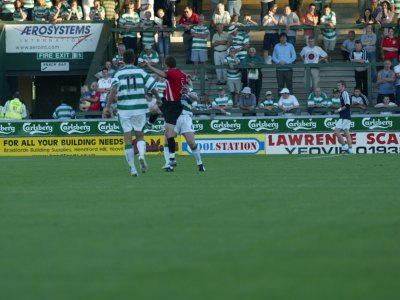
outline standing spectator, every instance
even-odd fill
[[[115,72],[115,71],[112,67],[112,62],[110,61],[105,61],[102,70],[95,74],[94,77],[98,79],[104,78],[103,77],[103,69],[105,68],[109,71],[107,72],[110,77],[113,77],[113,75]]]
[[[116,12],[119,4],[118,0],[102,0],[102,6],[104,7],[105,11],[105,19],[108,20],[114,20],[116,16]]]
[[[321,88],[317,86],[314,89],[308,96],[307,101],[307,109],[310,115],[311,113],[312,115],[314,107],[315,108],[324,108],[328,106],[328,101],[329,103],[328,97],[325,93],[321,91]]]
[[[295,45],[296,41],[296,31],[290,28],[294,26],[300,25],[299,17],[298,17],[296,13],[291,11],[290,5],[286,5],[284,8],[284,14],[280,17],[279,21],[279,25],[281,25],[285,26],[285,30],[282,32],[285,32],[287,36],[287,41],[292,44]]]
[[[278,30],[274,29],[275,30],[268,30],[268,28],[265,32],[263,43],[264,57],[264,62],[267,64],[271,64],[272,60],[272,58],[269,54],[270,49],[274,47],[279,41],[279,39]],[[278,6],[276,4],[272,4],[274,5],[269,9],[268,14],[263,17],[262,22],[263,26],[277,26],[279,23],[279,16],[276,14]],[[268,4],[272,2],[267,3]]]
[[[228,65],[227,74],[227,85],[234,101],[234,105],[238,105],[239,95],[240,93],[242,88],[241,75],[241,71],[236,67],[241,64],[240,63],[240,59],[238,58],[234,47],[230,47],[232,48],[229,48],[229,54],[225,59],[224,63]]]
[[[142,34],[142,46],[143,48],[148,45],[154,47],[155,43],[155,32],[153,31],[149,31],[146,29],[153,29],[155,24],[153,20],[151,18],[151,11],[147,10],[144,14],[144,19],[141,20],[141,25],[140,25],[143,31]]]
[[[344,62],[345,61],[349,61],[351,51],[354,49],[355,45],[355,32],[352,30],[351,29],[348,33],[348,38],[342,42],[341,50]]]
[[[318,24],[319,20],[319,18],[316,9],[316,5],[313,3],[312,2],[309,6],[308,12],[305,14],[303,22],[306,26],[307,25],[315,27]],[[308,42],[310,37],[314,37],[314,29],[304,29],[304,35],[306,40],[306,44],[308,47],[309,43]]]
[[[3,119],[6,120],[18,120],[25,119],[27,116],[27,112],[25,104],[20,100],[20,96],[19,92],[15,92],[13,96],[13,99],[7,101],[4,106],[3,109]]]
[[[398,38],[394,36],[394,29],[389,27],[388,32],[388,33],[384,38],[382,42],[382,44],[383,56],[384,60],[389,60],[393,63],[391,64],[396,64],[398,60],[399,54],[398,56],[399,44],[399,40]]]
[[[1,8],[1,20],[6,21],[12,21],[13,19],[13,14],[15,10],[14,4],[14,0],[2,0],[1,2],[0,0]]]
[[[400,106],[400,64],[399,64],[394,67],[395,77],[395,93],[396,97],[395,100],[396,104]]]
[[[168,55],[169,57],[170,49],[170,32],[166,31],[162,31],[162,29],[173,27],[170,19],[165,15],[165,11],[162,9],[158,9],[157,13],[157,17],[159,21],[159,23],[156,22],[161,31],[158,32],[158,48],[162,67],[166,67],[165,63],[165,59]]]
[[[242,4],[241,0],[227,0],[227,5],[226,3],[227,10],[232,18],[232,22],[238,22],[239,17]]]
[[[256,99],[255,95],[251,93],[251,89],[248,87],[244,87],[241,93],[239,101],[239,108],[243,110],[254,110],[257,105]]]
[[[156,18],[159,10],[162,9],[164,13],[163,18],[167,19],[166,20],[166,23],[171,24],[170,27],[175,27],[176,23],[175,17],[176,5],[177,0],[157,0],[159,1],[155,1],[154,12],[156,14]]]
[[[199,15],[198,24],[192,27],[191,32],[193,38],[192,45],[192,54],[191,59],[194,63],[196,67],[194,70],[194,75],[192,79],[196,81],[198,68],[197,67],[199,63],[203,65],[208,61],[207,52],[207,40],[210,33],[207,26],[204,23],[204,15]],[[207,74],[205,74],[205,80],[208,80]]]
[[[112,80],[108,73],[108,69],[107,68],[103,68],[102,73],[102,78],[98,80],[98,92],[100,92],[101,93],[100,98],[101,108],[104,108],[107,102],[107,97],[110,91]]]
[[[382,4],[382,9],[378,14],[375,20],[376,20],[377,23],[384,24],[388,24],[392,23],[394,15],[394,14],[391,10],[389,2],[385,1],[383,1]],[[384,35],[386,35],[388,31],[388,28],[384,28]]]
[[[94,0],[82,0],[82,5],[84,17],[85,20],[90,20],[90,12],[91,6],[92,8],[94,4]]]
[[[65,100],[62,100],[60,105],[57,107],[53,113],[52,117],[55,119],[61,120],[65,120],[74,119],[75,117],[75,112],[73,108],[69,105],[65,103]]]
[[[32,15],[33,9],[35,5],[36,0],[27,0],[23,1],[23,6],[27,11],[27,19],[25,20],[32,21]]]
[[[275,64],[279,64],[280,66],[284,66],[288,64],[292,64],[296,59],[296,55],[295,50],[293,45],[287,42],[287,37],[286,33],[281,33],[279,37],[280,41],[275,47],[273,53],[272,59]],[[290,90],[292,90],[292,80],[293,68],[277,68],[276,73],[278,85],[278,90],[282,89],[286,86]]]
[[[275,4],[275,0],[260,0],[261,10],[260,20],[264,20],[263,19],[272,8]]]
[[[186,6],[183,12],[183,16],[181,17],[179,21],[179,25],[184,27],[185,29],[183,36],[184,50],[185,48],[186,58],[186,64],[190,64],[192,63],[191,58],[192,42],[191,29],[195,24],[198,24],[198,15],[192,11],[192,9],[187,6]]]
[[[367,68],[365,67],[356,67],[355,70],[355,76],[356,86],[360,87],[363,94],[366,95],[368,94],[368,83]],[[362,44],[360,40],[357,40],[355,44],[355,49],[353,49],[350,55],[350,61],[363,64],[368,63],[367,55],[366,50],[362,48]]]
[[[93,7],[90,8],[89,16],[90,20],[104,20],[105,18],[105,10],[103,6],[101,6],[100,1],[101,0],[94,0]]]
[[[278,102],[278,106],[282,111],[284,113],[292,113],[296,111],[299,107],[299,103],[296,97],[295,96],[290,94],[290,90],[286,88],[283,88],[280,92],[280,98]]]
[[[128,5],[127,10],[119,19],[118,27],[126,31],[122,33],[123,37],[122,41],[126,49],[133,49],[136,56],[138,52],[137,36],[138,32],[132,30],[140,28],[140,20],[139,16],[135,11],[135,5],[133,1],[130,1]],[[123,60],[121,55],[121,61]]]
[[[375,20],[380,12],[381,12],[382,8],[379,4],[379,1],[377,0],[372,0],[371,3],[371,14],[374,20]]]
[[[154,18],[153,8],[154,6],[154,0],[140,0],[140,4],[139,8],[140,12],[139,14],[141,19],[143,20],[145,18],[145,14],[148,10],[150,13],[150,20],[153,20]]]
[[[116,53],[112,60],[112,63],[115,69],[117,69],[121,68],[124,64],[123,59],[123,55],[126,50],[126,46],[123,44],[119,44],[117,48],[117,55]]]
[[[32,15],[32,21],[47,21],[49,13],[49,11],[47,7],[46,8],[46,4],[45,0],[37,0],[37,5],[33,8]]]
[[[14,7],[15,9],[13,15],[13,20],[18,22],[22,22],[27,20],[28,12],[23,3],[22,0],[16,0],[14,3]]]
[[[301,12],[301,8],[303,0],[289,0],[288,3],[292,12],[296,12],[297,16],[300,18],[302,18]]]
[[[324,8],[324,13],[321,17],[320,20],[320,24],[326,26],[324,30],[322,31],[324,42],[324,48],[327,53],[328,53],[329,61],[333,60],[332,59],[332,54],[335,48],[336,42],[336,15],[331,9],[329,5],[325,5]]]
[[[368,107],[368,98],[361,92],[361,88],[357,86],[354,88],[354,92],[352,96],[351,94],[350,100],[351,106],[355,108],[360,108],[364,110],[366,110]]]
[[[361,42],[363,46],[366,51],[368,61],[371,63],[376,62],[376,44],[377,38],[376,34],[372,31],[372,25],[368,24],[365,28],[365,33],[361,35]],[[376,67],[372,66],[372,78],[375,83],[376,80]]]
[[[259,102],[260,98],[260,94],[262,86],[262,78],[263,78],[261,69],[260,67],[256,67],[257,64],[263,64],[263,60],[260,56],[256,54],[256,50],[254,47],[250,47],[248,51],[248,55],[245,58],[242,63],[248,67],[247,71],[248,85],[250,88],[252,92],[256,97],[257,104]]]
[[[248,48],[250,47],[250,43],[249,36],[246,32],[242,31],[239,32],[237,27],[235,25],[231,25],[228,29],[232,37],[232,46],[235,50],[238,58],[241,61],[246,57]],[[247,73],[246,69],[241,69],[242,77],[242,81],[243,85],[247,86]]]
[[[382,102],[384,95],[389,95],[390,97],[390,101],[394,102],[394,83],[396,79],[395,73],[392,69],[391,71],[391,66],[392,64],[390,60],[385,60],[384,63],[384,68],[378,72],[377,78],[378,90],[377,103],[382,103]]]
[[[215,28],[216,24],[221,23],[225,25],[223,26],[228,26],[231,20],[231,17],[228,11],[225,11],[224,4],[220,3],[217,6],[216,10],[212,16],[211,25],[212,28]]]
[[[300,52],[300,56],[305,64],[318,64],[321,60],[326,60],[327,56],[327,54],[323,49],[318,46],[315,46],[315,41],[314,37],[310,37],[309,40],[309,45],[304,47]],[[311,86],[312,90],[319,86],[320,77],[319,73],[319,69],[320,68],[316,67],[310,69],[311,79]],[[306,86],[306,90],[310,88]]]
[[[223,31],[223,24],[219,23],[216,28],[217,30],[212,39],[212,45],[214,49],[214,62],[216,66],[220,66],[224,64],[227,49],[230,47],[231,41],[231,37],[228,33]],[[222,85],[226,84],[226,69],[216,69],[217,79],[217,85]]]
[[[81,6],[79,6],[77,0],[71,0],[71,5],[66,11],[66,20],[70,20],[73,21],[78,20],[82,20],[83,18],[83,14]]]

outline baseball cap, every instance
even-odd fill
[[[285,88],[283,88],[280,92],[280,94],[287,93],[289,94],[290,93],[289,89]]]
[[[272,95],[272,92],[271,91],[267,91],[265,95]]]

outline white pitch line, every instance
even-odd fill
[[[326,158],[330,158],[334,157],[343,156],[343,154],[339,154],[335,155],[331,155],[317,156],[311,157],[301,158],[296,159],[298,160],[304,160],[313,159]]]

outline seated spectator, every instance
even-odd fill
[[[210,24],[212,28],[215,28],[218,23],[220,23],[224,25],[224,26],[228,26],[230,24],[231,18],[231,17],[228,11],[225,11],[225,9],[224,4],[220,3],[217,6],[215,11],[212,16],[211,24]]]
[[[296,31],[290,28],[294,26],[300,25],[299,17],[298,17],[296,13],[292,11],[289,5],[284,6],[284,14],[280,17],[279,21],[279,25],[281,25],[285,26],[285,30],[281,31],[287,34],[287,42],[293,44],[291,45],[295,45],[296,41]]]
[[[284,113],[294,113],[299,108],[299,104],[297,99],[294,95],[290,95],[290,93],[289,89],[285,88],[283,88],[280,92],[281,96],[278,102],[278,106],[282,111]]]
[[[88,87],[89,86],[83,85],[81,88],[81,94],[79,108],[82,111],[88,111],[89,107],[90,107],[91,103],[89,100],[91,96],[91,92]]]
[[[126,31],[122,33],[123,38],[122,39],[123,44],[125,45],[126,49],[133,49],[136,56],[138,52],[137,35],[139,33],[133,30],[140,28],[140,19],[139,15],[135,11],[135,5],[133,1],[130,1],[128,4],[127,10],[123,13],[119,19],[118,23],[118,27]]]
[[[383,98],[386,94],[390,96],[390,101],[394,102],[394,90],[395,74],[393,70],[391,69],[391,65],[392,65],[390,60],[385,60],[384,63],[384,68],[378,72],[377,78],[378,90],[377,103],[381,103],[383,102]]]
[[[65,120],[74,119],[75,117],[75,112],[73,108],[69,105],[65,103],[65,100],[62,100],[60,105],[57,107],[53,113],[52,117],[55,119],[61,120]]]
[[[341,107],[340,92],[336,87],[334,90],[333,88],[333,94],[331,98],[328,102],[328,107],[331,109],[335,109],[335,110]]]
[[[260,101],[259,107],[260,109],[264,109],[270,111],[276,108],[277,108],[278,104],[276,100],[274,99],[271,91],[267,91],[265,95],[265,99],[262,101]]]
[[[112,80],[108,73],[108,69],[107,68],[103,68],[102,73],[102,78],[98,80],[98,90],[101,94],[100,96],[101,108],[103,109],[106,105],[107,101],[107,97],[111,89]]]
[[[37,4],[34,7],[32,13],[32,21],[47,21],[48,19],[49,14],[49,10],[46,6],[46,0],[37,0]]]
[[[241,0],[227,0],[226,8],[232,18],[232,22],[238,22],[238,21],[240,14],[241,7],[242,5]]]
[[[233,103],[232,99],[230,95],[225,93],[225,90],[222,86],[218,88],[218,95],[214,100],[212,103],[212,108],[218,110],[222,113],[227,114],[227,110],[228,110],[232,109]]]
[[[63,16],[65,15],[66,7],[63,6],[63,0],[56,0],[54,5],[49,9],[49,18],[48,16],[49,21],[54,22],[59,22],[63,20]]]
[[[149,31],[146,29],[150,29],[154,28],[155,23],[154,22],[151,18],[151,12],[147,10],[144,14],[144,19],[142,19],[141,23],[141,27],[143,31],[142,34],[142,46],[143,48],[148,45],[149,45],[154,48],[155,42],[155,32],[153,31]]]
[[[368,107],[368,100],[366,96],[362,93],[361,92],[361,88],[357,87],[355,87],[354,89],[354,93],[355,94],[351,95],[350,100],[351,106],[355,108],[360,108],[364,110],[366,110]]]
[[[311,3],[310,5],[309,3],[309,9],[307,13],[306,13],[304,17],[303,22],[306,25],[313,26],[313,27],[317,26],[317,25],[319,21],[319,17],[316,10],[316,6],[315,3]],[[309,42],[308,42],[310,37],[314,37],[314,29],[304,29],[304,36],[306,40],[306,45],[309,46]]]
[[[357,20],[356,23],[363,24],[373,24],[375,23],[375,19],[372,15],[372,12],[370,8],[366,8],[364,11],[363,16],[360,16],[360,19]]]
[[[270,51],[270,49],[274,47],[279,41],[279,39],[278,30],[274,29],[275,30],[266,30],[265,33],[263,43],[264,57],[264,61],[267,65],[272,63],[272,56],[269,55]],[[262,21],[262,25],[265,26],[269,27],[276,26],[279,24],[279,15],[276,14],[278,6],[274,4],[269,11],[268,14],[263,17]]]
[[[328,97],[324,92],[322,92],[320,87],[315,87],[313,92],[312,92],[308,95],[307,102],[307,109],[310,114],[312,114],[314,108],[323,108],[327,107],[329,102]]]
[[[261,69],[260,67],[256,68],[257,63],[259,65],[264,63],[264,60],[260,56],[256,54],[256,50],[254,47],[250,47],[248,51],[248,55],[243,59],[242,64],[248,67],[247,72],[248,85],[251,89],[252,93],[255,94],[257,103],[258,103],[262,86],[262,78],[263,78]]]
[[[240,59],[238,58],[234,47],[230,47],[232,48],[229,48],[229,53],[226,57],[224,61],[225,64],[228,65],[227,74],[227,85],[232,96],[234,103],[235,106],[238,105],[239,99],[239,95],[241,91],[242,87],[241,76],[241,72],[239,68],[236,67],[241,64],[240,63]]]
[[[192,79],[195,80],[197,79],[197,75],[198,67],[199,63],[203,65],[208,61],[207,44],[208,37],[210,33],[207,26],[204,23],[204,15],[199,15],[198,24],[194,25],[191,29],[191,34],[193,39],[192,42],[192,52],[191,61],[193,61],[196,67],[194,70],[194,75]],[[207,74],[205,72],[205,80],[208,80]]]
[[[1,20],[6,21],[12,21],[13,19],[13,14],[15,10],[14,1],[15,0],[4,0],[0,1]]]
[[[382,42],[382,48],[383,52],[384,60],[389,60],[391,61],[393,65],[397,63],[398,59],[399,40],[398,38],[394,36],[394,29],[389,27],[387,35],[384,38]]]
[[[156,50],[153,49],[152,46],[148,45],[146,45],[144,49],[140,54],[138,60],[138,66],[142,68],[144,68],[149,64],[152,66],[156,66],[159,62],[159,56]],[[147,68],[146,67],[146,72],[149,73],[153,73],[152,71]]]
[[[351,30],[348,33],[348,37],[347,39],[343,41],[341,48],[342,56],[343,56],[343,60],[348,61],[349,61],[349,57],[351,52],[355,47],[355,31]]]
[[[255,95],[251,93],[251,89],[248,87],[244,87],[241,93],[239,100],[239,108],[243,110],[254,110],[256,106],[256,99]]]
[[[117,53],[112,60],[112,63],[115,69],[118,69],[124,66],[123,56],[124,52],[125,54],[126,48],[124,44],[119,44],[117,48]]]
[[[73,21],[78,20],[82,20],[83,18],[83,16],[82,7],[78,5],[78,4],[77,0],[71,0],[71,4],[70,7],[66,8],[66,20],[70,20]]]
[[[90,8],[89,16],[90,20],[104,20],[105,18],[105,11],[104,7],[100,5],[100,0],[94,0],[93,7]]]
[[[382,103],[378,103],[373,107],[378,108],[387,108],[398,107],[398,105],[397,104],[390,101],[390,96],[386,95],[384,96],[383,97],[383,101]],[[392,114],[392,112],[381,112],[381,114]]]
[[[27,20],[28,12],[26,8],[25,9],[24,4],[22,0],[16,0],[14,3],[14,7],[15,9],[12,16],[13,17],[13,21],[22,22]]]
[[[158,49],[162,67],[166,68],[165,62],[165,58],[170,55],[170,32],[166,31],[159,31],[158,34]],[[170,18],[167,18],[163,9],[158,9],[157,14],[157,19],[160,21],[156,22],[157,26],[161,29],[163,29],[172,27],[172,23],[170,22]]]

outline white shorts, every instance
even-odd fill
[[[182,114],[181,114],[177,120],[176,125],[174,131],[178,134],[182,134],[190,132],[194,132],[194,129],[192,119],[190,115]]]
[[[124,133],[133,131],[143,131],[146,121],[146,117],[145,113],[140,115],[135,115],[128,117],[123,117],[119,116],[119,118],[121,125],[122,129]]]
[[[345,129],[349,130],[351,125],[351,120],[345,119],[339,119],[336,124],[335,128],[333,129],[338,129],[345,130]]]
[[[156,99],[152,99],[152,100],[147,102],[147,104],[150,111],[151,109],[154,105],[158,105],[156,103]]]

